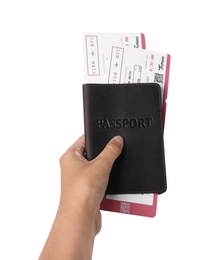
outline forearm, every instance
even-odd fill
[[[40,257],[39,260],[91,260],[92,256],[93,245],[95,236],[95,231],[94,227],[95,225],[94,221],[95,217],[90,215],[95,214],[90,211],[86,213],[85,208],[77,207],[73,208],[73,210],[65,207],[62,204],[59,208],[54,222],[48,238]]]

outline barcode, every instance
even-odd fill
[[[163,83],[164,78],[164,74],[155,73],[154,76],[154,82],[161,83]]]
[[[130,213],[130,210],[131,204],[126,202],[120,202],[120,212],[123,213]]]

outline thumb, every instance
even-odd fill
[[[100,163],[101,168],[106,172],[109,173],[111,170],[113,164],[118,157],[121,153],[124,143],[123,138],[120,136],[115,136],[115,137],[111,139],[103,150],[96,158],[96,163]]]

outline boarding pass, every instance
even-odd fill
[[[111,57],[111,46],[115,44],[122,46],[128,46],[136,48],[145,48],[145,39],[144,34],[140,33],[100,33],[96,34],[92,33],[84,33],[83,36],[84,63],[84,71],[85,77],[88,82],[98,83],[99,82],[107,82],[108,75],[109,69],[109,65]]]

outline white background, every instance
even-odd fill
[[[212,95],[213,59],[212,14],[211,1],[126,1],[98,0],[58,1],[52,0],[20,1],[1,0],[0,5],[0,259],[37,260],[48,234],[57,209],[60,190],[60,172],[58,158],[83,132],[82,93],[81,85],[83,81],[82,32],[141,32],[145,34],[147,49],[171,54],[171,64],[165,129],[164,133],[168,184],[168,192],[159,196],[156,218],[149,218],[102,211],[103,225],[101,233],[96,237],[93,255],[93,260],[118,259],[174,260],[185,259],[213,259],[212,239],[213,233],[213,211],[212,207],[213,189],[213,151]]]

